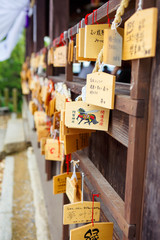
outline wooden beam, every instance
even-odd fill
[[[131,87],[131,98],[135,100],[139,100],[140,99],[144,100],[144,118],[137,118],[134,116],[129,116],[129,137],[127,159],[126,181],[125,196],[125,217],[128,223],[132,224],[136,224],[136,239],[140,239],[141,219],[141,212],[143,197],[144,172],[145,167],[146,155],[146,144],[147,132],[148,110],[148,100],[150,83],[151,69],[151,59],[150,58],[146,59],[140,59],[132,61]],[[144,1],[143,6],[144,8],[148,6],[152,2],[153,6],[155,2],[151,1]]]
[[[159,192],[160,174],[160,149],[159,145],[160,141],[160,110],[159,105],[160,107],[160,93],[159,95],[160,87],[160,58],[159,60],[160,52],[160,19],[158,19],[157,45],[156,50],[156,56],[153,60],[151,79],[150,90],[149,106],[149,110],[148,131],[147,154],[146,159],[147,162],[146,167],[145,182],[144,189],[145,187],[144,196],[144,200],[143,223],[142,235],[141,239],[159,239],[160,233],[160,229],[157,223],[159,222],[160,216],[160,196]],[[156,6],[158,7],[158,11],[160,11],[160,0],[157,0]]]
[[[63,225],[63,223],[62,221],[63,229],[62,236],[62,240],[68,240],[69,234],[69,225]],[[63,194],[63,205],[68,204],[70,203],[68,198],[66,194]],[[63,221],[63,219],[61,220]]]
[[[49,36],[51,40],[54,38],[53,31],[53,0],[49,0]]]
[[[66,52],[67,50],[66,57],[66,61],[67,63],[65,68],[65,72],[66,76],[65,74],[65,80],[68,81],[72,81],[73,79],[73,63],[71,62],[70,64],[68,61],[68,51],[69,41],[67,38],[66,43],[67,47]]]
[[[108,20],[107,13],[107,6],[108,8],[108,13],[110,18],[114,18],[116,11],[120,5],[121,1],[122,0],[111,0],[109,1],[109,5],[108,7],[108,3],[103,4],[100,8],[97,9],[97,21],[98,23],[102,23],[106,22],[106,24]],[[123,21],[124,19],[125,21],[128,16],[128,15],[131,16],[134,12],[134,6],[135,2],[134,0],[130,0],[129,4],[126,11],[124,12],[128,12],[127,16],[126,18],[126,14],[125,13],[122,17]],[[88,21],[88,25],[90,25],[92,24],[93,12],[90,16],[89,14]],[[95,18],[95,13],[94,15],[94,20]]]
[[[96,22],[101,23],[106,23],[108,22],[107,11],[108,3],[106,3],[101,6],[101,7],[97,9],[97,13],[93,16],[93,13],[91,13],[88,17],[88,25],[89,25],[93,24],[93,20],[92,20],[93,18],[95,22],[95,16],[96,14]],[[116,11],[120,4],[121,0],[110,0],[109,3],[109,9],[108,13],[110,18],[114,18]],[[130,16],[134,13],[134,6],[135,2],[134,0],[130,0],[130,2],[126,12],[123,16],[123,21],[124,21]],[[69,33],[72,32],[72,37],[73,36],[74,36],[78,33],[77,29],[77,24],[76,24],[68,30]],[[82,18],[82,27],[85,27],[85,22]],[[79,27],[79,22],[78,25]],[[72,31],[71,30],[72,28]]]
[[[128,138],[129,120],[129,116],[126,114],[122,112],[116,111],[118,110],[113,110],[110,115],[109,129],[107,133],[122,144],[127,147],[128,147]]]
[[[53,176],[52,175],[52,161],[49,160],[45,160],[46,171],[47,177],[47,181],[51,180]]]
[[[111,186],[94,165],[90,160],[82,151],[79,151],[74,153],[75,157],[80,160],[80,167],[83,171],[98,193],[100,193],[100,196],[103,202],[107,207],[116,221],[120,228],[127,237],[130,238],[134,237],[135,231],[135,226],[133,225],[128,225],[124,217],[124,202],[114,190]]]
[[[133,116],[139,117],[143,117],[144,115],[144,101],[142,100],[134,100],[129,96],[121,95],[117,95],[115,98],[115,109],[126,113]]]
[[[30,23],[28,27],[27,29],[26,27],[26,58],[27,56],[31,56],[31,55],[33,52],[33,17],[34,16],[30,17]]]
[[[42,48],[44,47],[44,37],[48,35],[49,33],[47,28],[49,20],[47,17],[48,17],[46,13],[48,12],[46,11],[47,7],[48,1],[38,0],[37,3],[37,37],[36,48],[36,52],[37,52]]]
[[[58,0],[53,0],[53,31],[53,36],[54,38],[60,36],[60,34],[64,32],[68,27],[69,19],[69,0],[64,0],[56,1]],[[58,45],[58,42],[57,43]]]

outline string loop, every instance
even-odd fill
[[[139,0],[138,7],[137,11],[143,10],[142,9],[142,0]]]
[[[82,171],[82,188],[81,193],[82,191],[81,198],[82,203],[84,199],[84,173]]]
[[[73,163],[73,173],[71,179],[72,180],[75,178],[77,181],[76,168],[78,168],[78,165],[80,161],[81,160],[74,161],[76,160],[72,160],[71,163]]]
[[[122,20],[122,18],[121,18],[124,13],[125,8],[127,8],[129,3],[129,0],[122,0],[118,9],[117,9],[115,17],[113,22],[112,23],[112,29],[116,29],[118,25],[119,26],[121,24]]]
[[[88,25],[88,16],[92,14],[93,13],[90,13],[86,15],[85,18],[85,24]]]

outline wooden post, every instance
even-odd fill
[[[160,233],[160,229],[158,224],[160,217],[160,196],[159,192],[160,172],[160,149],[159,145],[160,141],[160,120],[159,122],[160,116],[160,93],[159,95],[160,87],[160,58],[159,60],[160,52],[160,19],[158,19],[157,47],[156,48],[156,56],[153,60],[150,89],[149,107],[148,122],[148,135],[147,154],[146,159],[147,157],[146,176],[145,180],[144,203],[143,220],[142,239],[159,239]],[[157,0],[158,11],[160,11],[160,0]]]
[[[67,63],[65,69],[65,73],[66,79],[64,80],[68,81],[72,81],[73,79],[73,69],[72,71],[73,67],[73,63],[71,62],[72,63],[68,63],[68,51],[69,41],[68,38],[66,42],[67,46],[67,55],[66,53],[67,59]]]
[[[149,93],[151,70],[151,58],[146,59],[142,59],[134,60],[132,62],[131,89],[131,98],[136,100],[143,99],[145,103],[144,113],[144,117],[140,118],[135,117],[130,115],[129,118],[129,137],[127,159],[126,180],[125,195],[125,218],[129,224],[136,224],[136,239],[141,239],[141,225],[142,227],[141,217],[143,202],[144,173],[146,160],[146,150],[147,134],[148,112],[148,105]],[[154,6],[154,2],[150,0],[143,2],[143,8]],[[137,7],[138,1],[136,1],[136,9]]]
[[[52,161],[48,160],[45,160],[45,169],[47,176],[47,181],[51,180],[53,176],[52,175]]]
[[[62,240],[68,240],[69,238],[69,225],[63,225],[63,229]],[[63,206],[65,204],[69,204],[69,200],[66,194],[63,194]]]
[[[9,98],[9,90],[10,89],[6,88],[4,90],[4,102],[5,106],[8,106]]]
[[[17,90],[15,87],[13,90],[12,88],[12,93],[13,107],[13,111],[16,112],[17,112]]]

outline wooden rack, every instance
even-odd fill
[[[142,223],[143,197],[144,177],[146,158],[148,111],[148,107],[152,59],[140,59],[131,61],[131,84],[116,82],[115,109],[112,111],[110,121],[108,134],[115,140],[127,148],[126,155],[126,164],[125,187],[124,200],[121,198],[88,156],[84,151],[79,151],[74,153],[74,157],[80,160],[80,167],[87,177],[87,180],[94,186],[94,190],[100,194],[101,200],[118,226],[123,235],[123,239],[141,239]],[[47,77],[54,82],[63,82],[77,95],[81,93],[81,89],[85,85],[85,81],[77,77],[73,76],[72,69],[72,64],[68,63],[65,69],[65,74],[57,76],[51,76],[47,73]],[[70,36],[74,37],[78,32],[79,26],[85,27],[85,22],[83,18],[82,21],[77,23],[76,25],[64,32],[64,40],[68,46]],[[107,3],[106,3],[97,9],[97,23],[107,22]],[[125,12],[122,24],[133,14],[137,8],[138,1],[131,0],[128,7]],[[121,0],[110,0],[109,5],[109,16],[110,18],[114,17],[117,9],[120,4]],[[143,8],[154,7],[155,5],[154,1],[148,0],[143,1]],[[63,240],[68,239],[68,227],[64,225],[63,232]],[[88,24],[92,24],[93,18],[95,21],[95,17],[92,12],[88,18]],[[60,43],[60,36],[53,40],[55,46]],[[90,189],[86,186],[86,192],[91,193]],[[64,204],[68,201],[64,195]],[[114,234],[115,239],[118,239],[118,235]],[[110,220],[110,216],[106,216],[106,219]]]

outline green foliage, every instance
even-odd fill
[[[10,58],[8,60],[1,62],[0,63],[0,95],[3,95],[4,91],[4,88],[9,88],[9,93],[10,99],[12,96],[12,90],[13,88],[17,88],[18,90],[18,103],[21,103],[22,101],[22,97],[20,79],[20,73],[25,56],[25,31],[24,31],[12,53]],[[22,104],[19,104],[19,109],[18,109],[20,112],[20,105]]]

